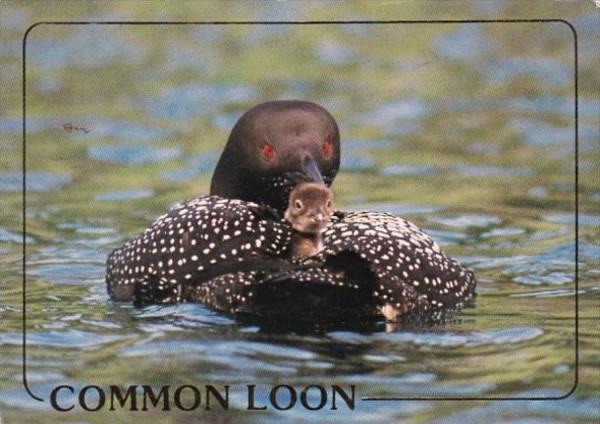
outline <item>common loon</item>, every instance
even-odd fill
[[[443,253],[432,238],[411,222],[393,215],[374,211],[354,212],[335,211],[320,237],[321,249],[315,256],[297,257],[293,252],[295,230],[284,214],[294,187],[307,182],[329,187],[338,173],[340,161],[340,134],[334,118],[322,106],[306,101],[275,101],[257,105],[246,112],[235,125],[219,160],[211,182],[210,194],[179,203],[158,219],[142,234],[111,253],[108,258],[106,280],[108,292],[113,300],[132,300],[137,304],[195,301],[232,314],[247,314],[270,318],[359,319],[365,317],[380,317],[393,322],[410,313],[431,313],[460,307],[475,295],[476,280],[473,273]]]

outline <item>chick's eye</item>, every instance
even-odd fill
[[[296,200],[294,204],[295,208],[300,209],[304,206],[303,205],[301,201],[300,200]]]
[[[263,146],[262,151],[263,158],[267,160],[271,160],[274,158],[275,154],[275,152],[271,145],[270,145],[267,143],[266,142]]]
[[[329,139],[326,139],[321,148],[321,152],[324,157],[327,158],[331,155],[332,149],[332,145]]]

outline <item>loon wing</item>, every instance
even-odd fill
[[[323,235],[324,250],[320,254],[325,261],[332,262],[342,269],[353,261],[336,260],[342,252],[351,252],[357,255],[366,263],[375,276],[378,284],[373,294],[377,299],[379,307],[390,305],[403,311],[414,310],[443,309],[460,307],[473,296],[476,283],[473,273],[460,265],[458,261],[445,255],[431,237],[411,222],[387,213],[371,212],[350,212],[335,214],[333,223],[327,229]],[[398,291],[407,290],[409,286],[415,295],[398,295]],[[401,304],[404,299],[409,304]],[[395,301],[390,301],[391,296]]]
[[[203,196],[176,204],[160,217],[142,234],[111,253],[107,261],[106,284],[111,298],[115,300],[134,300],[135,304],[156,303],[172,303],[185,300],[183,286],[205,282],[221,274],[243,272],[249,269],[272,268],[276,270],[292,268],[292,264],[280,259],[265,261],[260,258],[285,258],[291,235],[291,231],[287,222],[283,221],[273,209],[250,202],[213,196]]]

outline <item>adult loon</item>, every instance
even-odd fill
[[[330,186],[338,172],[340,161],[340,134],[334,118],[321,106],[307,101],[275,101],[257,105],[246,112],[234,126],[213,175],[210,194],[179,203],[158,219],[142,234],[111,253],[108,258],[106,280],[108,292],[113,300],[132,300],[137,304],[195,301],[232,314],[248,314],[268,318],[290,318],[340,320],[380,317],[392,322],[412,313],[431,313],[458,308],[474,296],[476,283],[473,273],[443,253],[433,239],[409,221],[389,214],[372,211],[356,212],[335,211],[321,237],[322,250],[311,258],[297,258],[292,253],[294,228],[283,217],[291,192],[298,183],[309,182]]]

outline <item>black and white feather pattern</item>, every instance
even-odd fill
[[[110,254],[107,263],[106,281],[109,294],[116,300],[133,300],[137,303],[173,303],[185,300],[183,287],[193,283],[197,284],[234,270],[259,267],[264,264],[268,265],[270,258],[284,257],[290,241],[291,230],[288,224],[277,217],[272,209],[250,202],[220,198],[216,196],[204,196],[174,205],[166,214],[161,216],[141,235]]]
[[[409,312],[457,308],[473,297],[476,282],[472,271],[464,268],[455,260],[445,255],[433,239],[410,221],[385,213],[365,211],[361,212],[336,213],[333,223],[323,234],[324,250],[319,254],[326,262],[345,252],[352,252],[365,262],[374,275],[376,283],[372,293],[378,308],[395,309],[401,315]]]
[[[474,295],[475,279],[472,272],[444,254],[431,237],[409,221],[386,213],[370,212],[337,212],[323,235],[324,250],[314,257],[302,261],[290,258],[291,227],[273,209],[250,202],[205,196],[175,205],[140,236],[113,252],[108,258],[106,282],[111,298],[119,300],[133,300],[138,304],[195,301],[232,314],[252,314],[267,317],[323,318],[327,319],[383,316],[392,320],[410,313],[432,312],[460,307]]]

